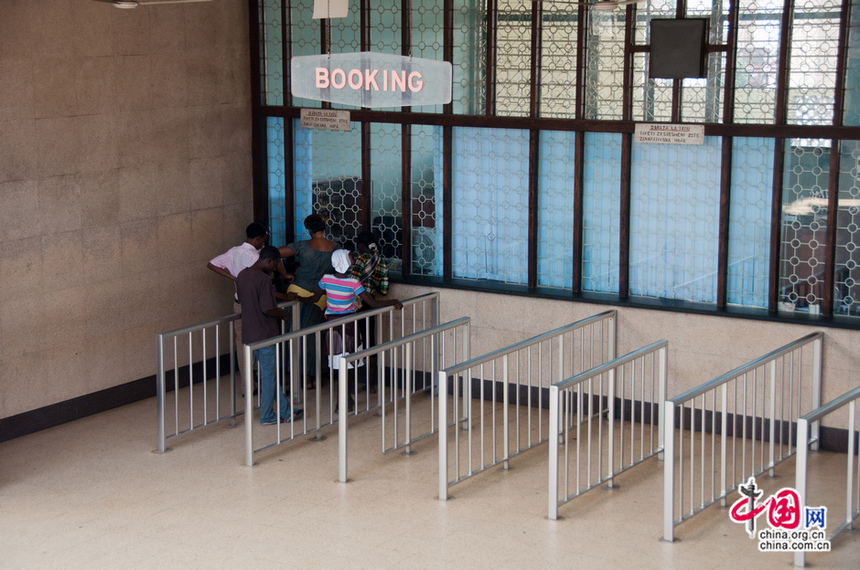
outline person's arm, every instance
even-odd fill
[[[287,272],[283,264],[279,260],[276,264],[276,268],[278,272],[281,276],[288,284],[294,282],[295,276]]]
[[[365,291],[362,291],[359,296],[363,302],[373,308],[378,308],[390,306],[394,306],[397,310],[401,310],[403,306],[401,302],[397,299],[383,300],[375,300],[370,294]]]
[[[278,249],[282,258],[289,257],[293,257],[295,256],[295,252],[288,246],[282,246],[278,248]]]
[[[264,311],[265,314],[272,317],[279,318],[285,320],[291,320],[291,313],[283,309],[277,307]]]
[[[207,268],[219,275],[220,275],[229,279],[232,281],[236,282],[237,278],[230,274],[226,269],[213,265],[211,261],[207,264]]]

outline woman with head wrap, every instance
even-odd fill
[[[295,280],[289,286],[286,292],[301,296],[310,296],[322,276],[331,271],[331,256],[336,247],[334,242],[325,237],[326,223],[320,214],[312,214],[305,218],[304,225],[310,236],[309,240],[295,242],[278,248],[283,258],[294,257],[298,265],[294,272]],[[309,304],[302,308],[300,328],[306,328],[324,321],[323,311],[326,305],[325,298],[321,298],[316,304]],[[315,387],[315,379],[316,357],[313,343],[309,343],[305,358],[306,385],[309,389]]]

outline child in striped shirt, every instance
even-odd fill
[[[322,295],[326,295],[326,304],[325,317],[328,322],[347,317],[356,312],[355,301],[357,297],[372,308],[393,306],[398,310],[402,309],[402,303],[396,299],[382,301],[374,299],[366,290],[358,279],[349,275],[352,262],[349,251],[341,249],[333,252],[331,257],[334,274],[325,274],[316,285],[313,296],[301,297],[293,293],[288,293],[288,300],[296,299],[303,303],[315,303]],[[362,348],[364,325],[361,320],[341,326],[332,328],[327,336],[327,347],[323,352],[328,354],[329,366],[333,369],[338,369],[339,358]],[[350,390],[349,402],[351,412],[354,406],[354,400]],[[359,362],[355,366],[359,366],[363,363]],[[354,368],[351,363],[348,368]],[[350,384],[355,382],[351,379]]]
[[[325,315],[327,320],[332,320],[350,315],[356,312],[355,302],[356,296],[373,308],[395,306],[397,310],[403,309],[400,300],[394,299],[381,301],[373,298],[365,289],[359,280],[349,274],[352,263],[349,252],[343,249],[332,252],[332,265],[334,269],[334,274],[326,274],[318,282],[313,296],[301,297],[293,293],[288,294],[288,300],[296,299],[301,302],[310,303],[316,302],[322,295],[326,295],[327,301]]]

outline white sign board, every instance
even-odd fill
[[[671,144],[700,145],[704,144],[704,125],[692,125],[657,123],[637,123],[635,126],[634,143],[657,144]]]
[[[301,128],[343,131],[350,131],[350,112],[345,110],[319,109],[313,109],[301,108],[300,123]]]
[[[341,54],[298,56],[291,59],[291,93],[295,97],[369,108],[446,104],[451,102],[452,86],[452,66],[449,62],[370,52],[358,52]]]
[[[314,9],[312,19],[343,18],[347,16],[348,12],[349,4],[348,0],[315,0],[314,5]]]

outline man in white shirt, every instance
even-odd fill
[[[255,264],[259,257],[260,251],[265,244],[269,237],[269,230],[263,223],[254,222],[246,228],[246,241],[241,244],[214,258],[208,263],[207,268],[220,275],[234,282],[233,309],[235,313],[241,313],[241,307],[239,303],[235,288],[238,274],[246,268]],[[240,376],[244,368],[244,352],[242,348],[242,332],[241,319],[236,319],[235,324],[235,335]],[[278,270],[284,278],[290,281],[292,276],[287,273],[280,262]]]

